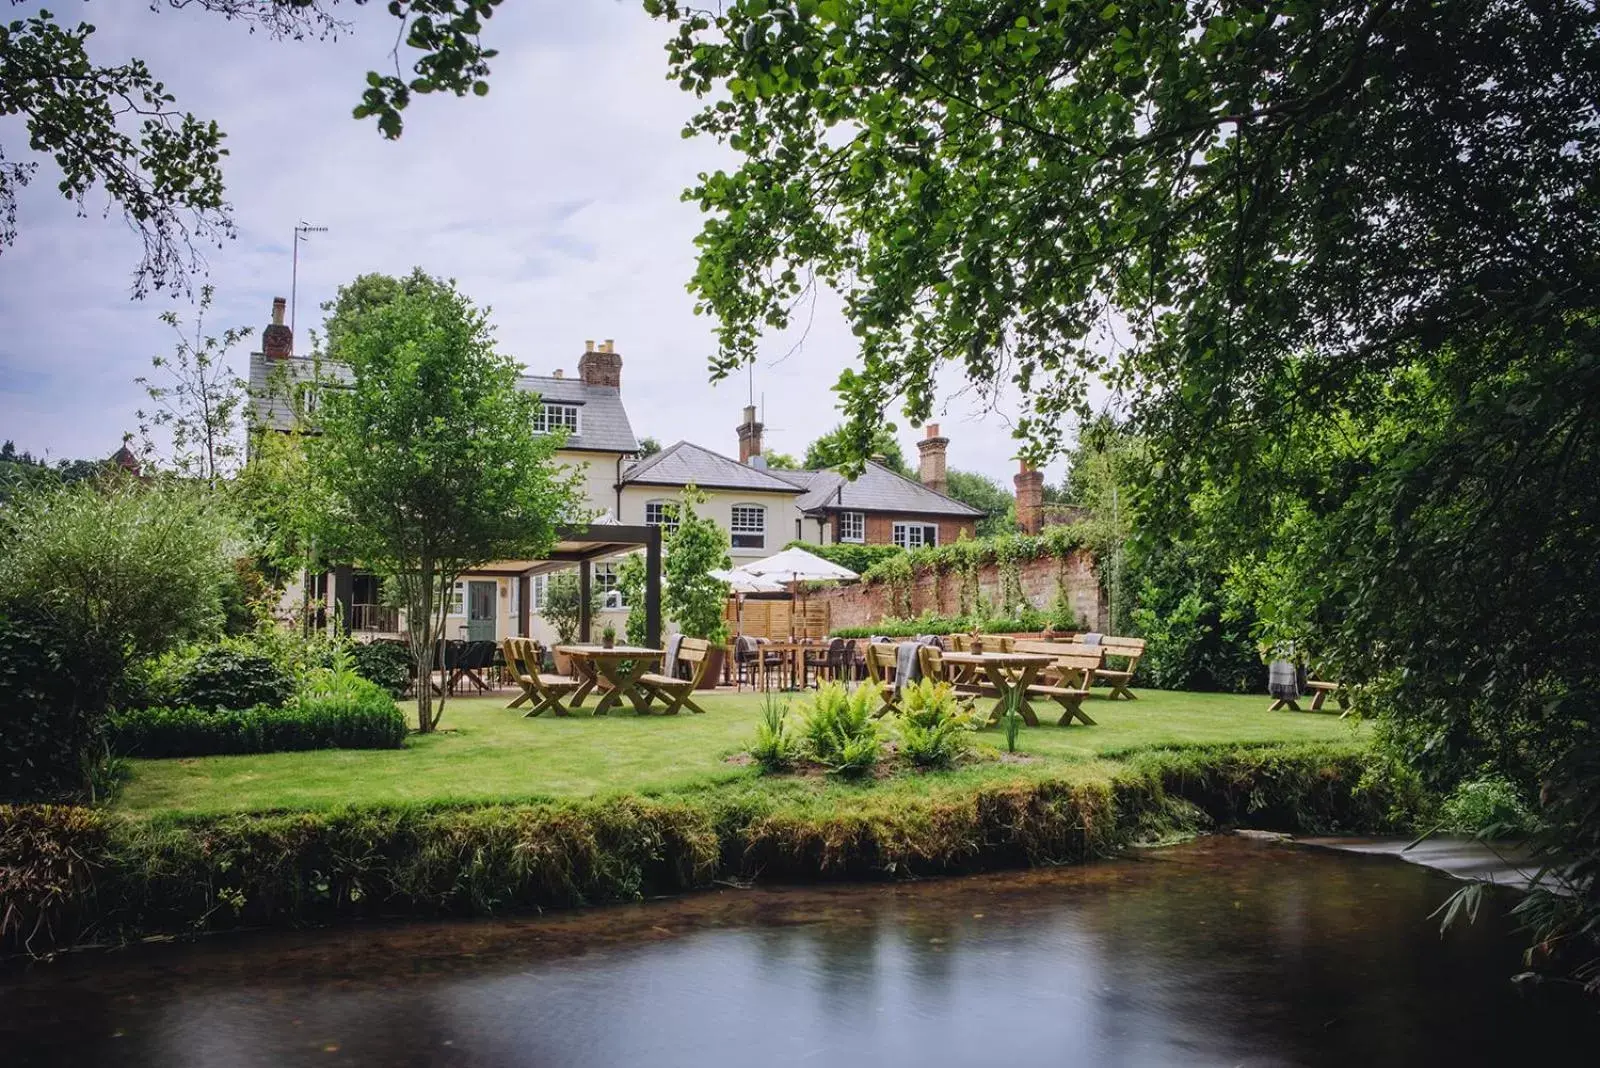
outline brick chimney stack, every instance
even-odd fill
[[[741,463],[758,467],[765,467],[765,462],[762,452],[763,447],[762,438],[764,425],[756,419],[756,406],[748,405],[743,408],[743,421],[737,428],[739,443],[739,458]]]
[[[620,389],[620,380],[622,361],[620,354],[615,352],[613,339],[606,339],[596,348],[593,340],[585,341],[586,351],[577,364],[579,377],[585,384]]]
[[[262,336],[262,355],[269,360],[284,360],[293,356],[293,334],[291,328],[284,323],[287,299],[275,296],[272,307],[272,321],[264,330]]]
[[[1039,534],[1043,527],[1043,501],[1044,473],[1034,469],[1025,461],[1020,461],[1019,472],[1014,476],[1017,522],[1026,534]]]
[[[940,435],[939,423],[931,423],[926,426],[925,438],[916,444],[920,454],[919,473],[920,481],[928,488],[942,494],[948,494],[948,483],[946,462],[949,439]]]

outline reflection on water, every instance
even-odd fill
[[[0,980],[0,1059],[10,1065],[697,1065],[1320,1065],[1541,1064],[1596,1048],[1600,1028],[1585,1008],[1519,997],[1506,978],[1517,966],[1517,941],[1490,922],[1442,939],[1427,915],[1452,888],[1448,879],[1389,859],[1321,853],[1235,839],[1213,839],[1127,861],[1084,867],[887,886],[715,892],[670,902],[511,921],[427,924],[223,938],[57,962]]]

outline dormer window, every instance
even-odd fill
[[[543,402],[534,417],[533,425],[536,433],[544,434],[565,430],[570,436],[577,436],[580,432],[580,405],[552,402]]]

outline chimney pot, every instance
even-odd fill
[[[764,461],[758,463],[762,456],[762,434],[764,427],[756,418],[756,406],[748,405],[743,408],[743,419],[737,430],[739,445],[739,458],[741,463],[761,467],[765,466]]]
[[[595,343],[592,339],[590,339],[585,341],[585,352],[593,352]]]
[[[607,339],[597,349],[592,341],[585,342],[588,348],[578,363],[578,376],[586,385],[601,386],[620,389],[621,357],[615,352],[612,339]]]
[[[553,373],[553,377],[557,379],[564,379],[564,369],[556,368]]]
[[[1014,477],[1016,492],[1016,513],[1018,523],[1027,534],[1038,534],[1043,528],[1043,499],[1044,473],[1034,469],[1023,459],[1019,464],[1019,471]]]
[[[280,296],[273,299],[271,321],[262,334],[262,355],[269,360],[285,360],[293,355],[293,332],[284,322],[286,300]]]
[[[939,423],[927,424],[925,438],[916,444],[920,455],[919,470],[919,479],[928,488],[942,494],[948,494],[947,453],[949,439],[939,433]]]

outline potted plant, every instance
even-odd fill
[[[665,573],[664,606],[669,617],[676,622],[684,636],[703,639],[712,643],[700,689],[714,688],[721,676],[727,632],[724,616],[728,592],[726,583],[711,576],[710,570],[731,568],[729,535],[713,519],[698,516],[693,509],[706,498],[691,486],[686,489],[680,504],[678,529],[668,536],[663,557],[663,568]]]
[[[615,625],[611,622],[607,622],[602,632],[602,646],[607,649],[614,648],[616,642],[617,632]]]
[[[581,621],[581,586],[576,572],[567,571],[551,576],[547,584],[545,596],[540,612],[556,630],[558,645],[572,644],[577,638]],[[558,649],[554,653],[556,670],[562,674],[571,674],[571,658]],[[591,590],[590,619],[599,611],[598,590]]]

